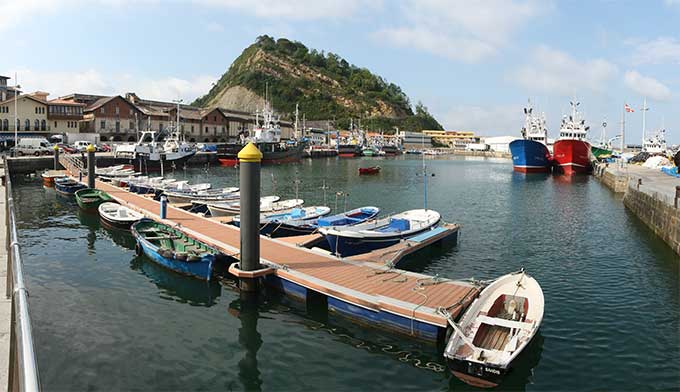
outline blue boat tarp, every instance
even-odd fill
[[[662,172],[671,176],[677,177],[680,178],[680,173],[678,173],[678,167],[674,167],[670,168],[666,167],[662,167],[661,170]]]
[[[447,229],[443,227],[437,227],[437,228],[427,231],[410,238],[408,238],[408,240],[418,242],[422,242],[427,240],[433,237],[446,231]]]

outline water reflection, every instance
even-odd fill
[[[130,263],[130,268],[141,273],[157,286],[161,298],[189,304],[196,306],[202,306],[209,307],[215,305],[217,300],[221,295],[221,285],[215,281],[208,282],[184,276],[168,270],[151,261],[145,256],[135,256]]]
[[[240,298],[233,301],[229,304],[229,313],[239,318],[241,325],[238,331],[238,342],[242,347],[244,352],[244,356],[238,363],[238,377],[242,384],[244,391],[261,390],[262,382],[261,375],[258,366],[257,354],[263,342],[260,334],[257,329],[257,324],[260,314],[259,308],[260,306],[258,293],[249,293],[241,292]]]
[[[87,240],[87,248],[90,253],[93,254],[95,253],[95,245],[97,238],[97,232],[101,226],[98,214],[86,211],[81,209],[76,206],[77,209],[76,212],[78,219],[82,225],[87,227],[88,231],[86,236]]]

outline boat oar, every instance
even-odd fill
[[[437,310],[440,314],[446,318],[449,324],[461,337],[461,339],[472,347],[474,348],[476,347],[473,342],[473,341],[468,338],[456,323],[452,319],[450,314],[445,310],[441,308]]]

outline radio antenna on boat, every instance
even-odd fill
[[[422,173],[423,177],[424,193],[424,208],[427,212],[428,206],[427,199],[427,176],[425,160],[424,147],[424,135],[421,129],[421,138],[422,150],[423,150],[421,154],[422,156]]]
[[[326,206],[327,206],[327,195],[326,190],[329,189],[326,184],[325,178],[322,183],[322,187],[321,188],[323,191],[323,205]]]

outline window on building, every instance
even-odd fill
[[[26,119],[24,123],[24,130],[26,131],[30,131],[30,120]]]
[[[207,125],[205,128],[205,133],[207,134],[209,131]]]
[[[115,108],[115,114],[118,115],[120,114],[120,109],[117,105]]]
[[[16,120],[15,129],[18,130],[19,130],[21,122],[20,123],[20,119],[18,119]]]
[[[163,123],[159,123],[159,131],[163,131]]]
[[[213,127],[214,135],[217,135],[217,127],[215,126]]]
[[[129,111],[129,115],[132,116],[133,114],[133,109],[130,109]]]
[[[191,125],[191,132],[193,135],[194,131],[194,125]]]
[[[9,122],[6,118],[5,120],[4,118],[2,126],[3,131],[8,131],[9,129]]]
[[[120,132],[120,121],[117,120],[115,123],[115,131],[116,133]]]
[[[105,120],[102,120],[100,123],[100,128],[101,130],[105,130],[106,126],[106,124]]]
[[[47,125],[46,120],[43,119],[41,122],[41,130],[43,131],[47,131]]]
[[[57,121],[55,121],[54,124],[54,128],[56,129],[58,125],[57,126]]]
[[[226,130],[226,127],[224,126],[222,126],[222,133],[224,134]]]
[[[134,129],[134,123],[135,122],[131,121],[129,123],[129,128],[127,129],[132,130]]]
[[[103,107],[101,107],[100,112],[101,114],[105,114],[105,108]]]

